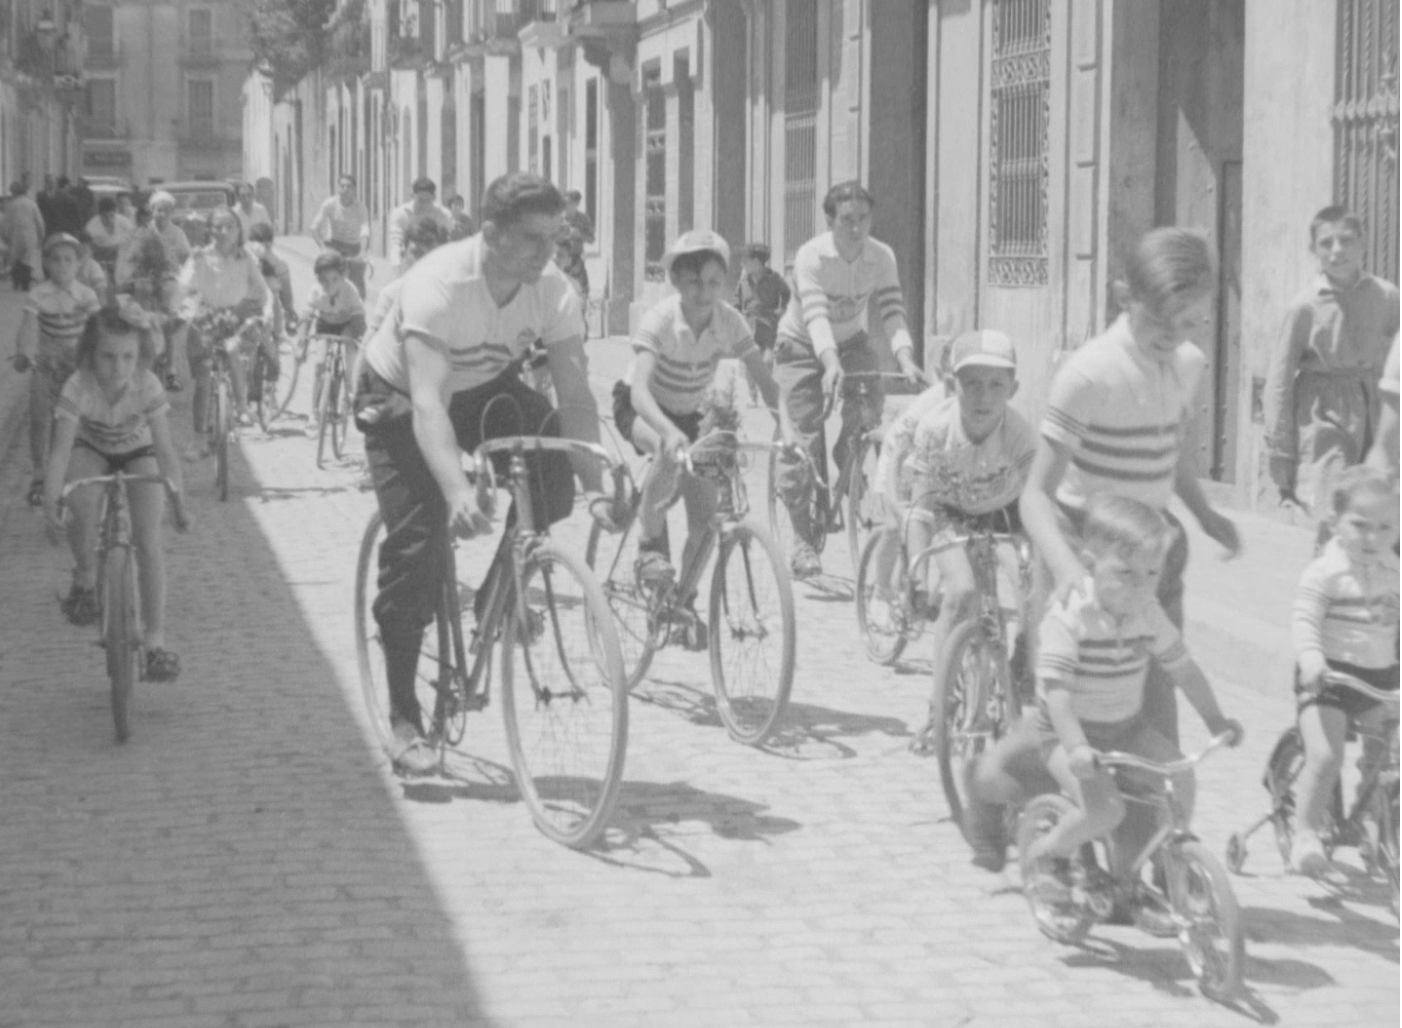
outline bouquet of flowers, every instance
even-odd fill
[[[191,320],[192,328],[211,343],[221,343],[239,335],[250,339],[261,322],[261,318],[249,318],[239,314],[235,307],[224,308],[203,308],[196,313]]]

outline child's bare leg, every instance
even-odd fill
[[[74,561],[74,585],[92,589],[96,583],[96,547],[99,527],[98,522],[101,489],[95,486],[88,486],[71,493],[65,502],[69,508],[68,538]],[[66,480],[70,482],[83,478],[105,474],[105,462],[96,454],[82,446],[74,446],[70,460]]]
[[[635,422],[632,432],[633,442],[641,449],[654,456],[643,483],[638,516],[642,530],[642,541],[656,541],[665,531],[667,510],[675,493],[680,468],[672,455],[662,452],[661,438],[651,427],[640,419]]]
[[[1301,827],[1317,834],[1323,829],[1330,796],[1337,781],[1344,756],[1347,719],[1343,710],[1313,702],[1299,711],[1299,727],[1305,746],[1304,764],[1296,781],[1296,807]]]
[[[164,487],[156,484],[139,484],[130,487],[133,538],[140,575],[141,606],[145,636],[144,642],[147,648],[164,648],[165,599],[166,587],[161,525],[164,509]],[[136,462],[130,470],[134,474],[156,474],[158,470],[155,458]]]
[[[685,568],[696,559],[705,529],[718,507],[719,493],[716,483],[694,476],[688,476],[681,482],[680,489],[687,516],[688,532],[682,555],[680,567]]]
[[[1078,779],[1070,770],[1068,754],[1064,747],[1056,746],[1048,760],[1048,768],[1075,805],[1049,832],[1032,844],[1027,857],[1032,860],[1054,857],[1069,857],[1083,845],[1110,833],[1125,817],[1125,804],[1111,774],[1099,769],[1087,780]]]
[[[943,594],[939,614],[931,630],[933,662],[933,695],[944,695],[944,678],[947,642],[955,627],[971,615],[977,595],[977,590],[972,569],[964,545],[950,545],[934,554],[933,561],[937,566],[943,586]],[[932,705],[931,722],[943,717],[943,711],[935,711]]]

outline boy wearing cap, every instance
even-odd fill
[[[778,389],[743,317],[723,299],[728,287],[729,246],[714,231],[698,230],[682,234],[662,258],[676,292],[658,303],[644,316],[632,341],[635,357],[627,376],[614,387],[615,426],[639,451],[656,455],[643,486],[639,516],[641,528],[637,572],[640,579],[660,584],[674,577],[665,532],[667,509],[679,487],[686,506],[689,532],[682,563],[691,557],[700,532],[716,509],[718,498],[714,484],[691,475],[679,483],[682,453],[699,435],[706,396],[722,357],[742,359],[771,410],[777,406]]]
[[[17,336],[17,351],[14,363],[17,370],[33,369],[30,384],[30,441],[33,475],[27,499],[31,506],[39,506],[43,497],[43,480],[55,407],[65,381],[76,369],[76,349],[88,318],[99,311],[100,301],[92,289],[77,280],[82,248],[78,240],[67,233],[50,235],[42,248],[47,279],[35,285],[26,296],[23,317]]]
[[[1007,404],[1017,390],[1015,348],[1008,336],[992,330],[974,330],[957,337],[951,350],[955,394],[928,412],[916,428],[909,464],[912,479],[909,551],[916,555],[931,547],[943,590],[940,613],[932,629],[936,695],[942,695],[943,648],[955,626],[972,614],[978,591],[965,545],[970,529],[988,526],[998,532],[1022,532],[1017,504],[1036,450],[1036,435],[1025,419]],[[932,704],[928,722],[911,748],[925,753],[943,714]]]

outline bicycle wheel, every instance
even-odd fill
[[[1204,844],[1193,838],[1170,844],[1164,851],[1169,897],[1175,914],[1185,922],[1179,933],[1180,944],[1204,995],[1219,1001],[1231,1001],[1240,990],[1245,957],[1240,910],[1225,870]]]
[[[1394,776],[1391,781],[1383,780],[1377,783],[1366,808],[1364,828],[1367,835],[1365,865],[1371,873],[1380,872],[1388,884],[1390,905],[1395,916],[1399,911],[1399,836],[1398,825],[1399,803],[1399,784]]]
[[[334,390],[332,389],[331,374],[324,371],[318,374],[317,391],[318,440],[316,455],[316,466],[319,470],[324,467],[325,451],[328,431],[334,415]]]
[[[547,539],[537,546],[519,569],[518,592],[510,607],[503,636],[502,671],[503,717],[517,784],[538,828],[550,839],[578,849],[591,845],[607,825],[621,783],[627,743],[628,713],[622,661],[611,611],[594,577],[579,557]]]
[[[619,534],[608,533],[596,524],[592,525],[584,559],[598,582],[612,614],[619,642],[627,690],[631,692],[645,676],[656,651],[658,640],[653,628],[654,619],[651,614],[652,600],[648,591],[639,583],[635,571],[638,531],[635,518],[634,524]]]
[[[339,460],[344,456],[344,445],[346,440],[348,401],[344,394],[345,385],[343,361],[338,357],[334,364],[329,384],[330,431],[333,455]]]
[[[750,520],[734,526],[723,535],[712,574],[709,617],[709,645],[712,684],[716,694],[718,712],[731,737],[744,744],[762,743],[782,714],[792,688],[796,643],[794,600],[789,571],[776,543],[764,527]]]
[[[1295,815],[1293,784],[1304,765],[1304,745],[1298,727],[1292,726],[1280,736],[1268,760],[1264,783],[1271,795],[1273,812],[1271,822],[1279,854],[1286,867],[1290,867],[1293,842],[1293,828]]]
[[[876,466],[880,455],[880,440],[867,434],[849,457],[847,476],[846,516],[849,550],[854,574],[860,560],[865,541],[875,530],[880,512],[874,488]]]
[[[356,653],[363,700],[374,735],[383,748],[392,749],[395,743],[390,716],[390,703],[380,628],[373,611],[379,562],[379,549],[386,535],[381,515],[377,510],[371,516],[363,534],[357,562],[354,602]],[[452,676],[464,673],[462,656],[456,653],[456,640],[450,624],[444,622],[444,605],[440,603],[439,612],[423,633],[416,679],[416,693],[422,713],[422,727],[431,742],[447,741],[451,746],[460,741],[465,711],[452,711],[439,697],[451,693]],[[456,575],[450,567],[450,574],[456,590]]]
[[[767,511],[770,530],[774,539],[780,550],[786,557],[792,553],[796,538],[791,515],[780,494],[778,485],[779,465],[779,450],[770,449],[767,474]]]
[[[864,638],[868,657],[879,664],[892,666],[903,652],[907,639],[905,621],[899,598],[909,592],[908,563],[904,549],[900,547],[895,584],[887,583],[884,589],[879,587],[876,572],[876,558],[881,547],[895,530],[885,529],[874,533],[866,540],[857,568],[855,592],[857,622]]]
[[[281,416],[288,408],[296,391],[302,362],[297,359],[297,340],[283,332],[278,333],[279,377],[272,382],[269,390],[272,406],[271,420]]]
[[[1069,944],[1079,943],[1089,931],[1094,919],[1084,906],[1075,902],[1060,902],[1044,895],[1037,885],[1046,872],[1041,862],[1030,860],[1027,855],[1034,841],[1048,832],[1063,818],[1075,809],[1071,801],[1057,794],[1044,794],[1030,801],[1020,816],[1017,832],[1017,844],[1024,894],[1039,930],[1054,941]],[[1079,863],[1083,858],[1078,854],[1071,858],[1073,864]]]
[[[256,350],[250,365],[247,384],[249,401],[253,405],[256,420],[261,430],[267,432],[269,422],[272,420],[272,414],[266,401],[265,388],[267,361],[260,345]]]
[[[942,785],[952,818],[961,828],[967,799],[962,795],[965,770],[991,742],[1003,734],[1014,713],[1009,707],[1011,692],[1007,661],[1001,647],[985,628],[981,618],[966,620],[955,629],[946,643],[942,675],[936,679],[931,708],[943,714],[938,719],[935,744]]]
[[[124,545],[113,546],[106,556],[104,575],[103,606],[103,643],[106,653],[111,692],[111,704],[117,742],[122,743],[129,739],[129,702],[134,683],[140,675],[141,645],[136,604],[135,570],[130,549]]]
[[[227,501],[229,489],[229,438],[232,426],[232,416],[231,405],[227,382],[221,379],[216,382],[211,398],[213,406],[211,443],[216,461],[216,490],[220,501]]]

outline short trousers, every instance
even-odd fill
[[[631,386],[620,379],[613,388],[613,413],[615,425],[620,433],[631,442],[633,429],[638,419],[638,415],[631,401]],[[697,440],[703,415],[698,411],[687,414],[677,414],[661,408],[670,421],[679,428],[691,443]],[[646,452],[633,442],[635,450],[641,455]]]
[[[932,541],[933,548],[936,553],[964,543],[971,534],[988,532],[1018,535],[1023,532],[1018,503],[1015,500],[1004,507],[981,515],[969,515],[950,507],[937,507],[934,516],[935,529]]]
[[[357,341],[366,334],[366,323],[364,315],[357,315],[347,321],[333,324],[319,317],[315,321],[314,333],[318,335],[330,335],[343,336]]]
[[[150,444],[120,453],[110,453],[100,450],[82,438],[76,438],[74,445],[96,454],[106,462],[105,474],[110,475],[118,473],[126,473],[130,464],[142,459],[156,457],[155,446]]]
[[[1143,731],[1151,731],[1141,712],[1126,719],[1110,722],[1081,721],[1082,729],[1090,746],[1100,752],[1118,750],[1135,753],[1134,741]],[[1039,752],[1043,761],[1048,760],[1052,752],[1061,744],[1045,705],[1040,701],[1030,716],[1037,736]]]
[[[1341,710],[1351,721],[1372,712],[1380,703],[1343,686],[1328,685],[1318,693],[1312,693],[1301,686],[1298,665],[1295,672],[1295,692],[1298,710],[1313,705]],[[1396,692],[1399,687],[1399,665],[1381,668],[1364,668],[1340,661],[1326,660],[1328,669],[1356,677],[1381,690]]]

